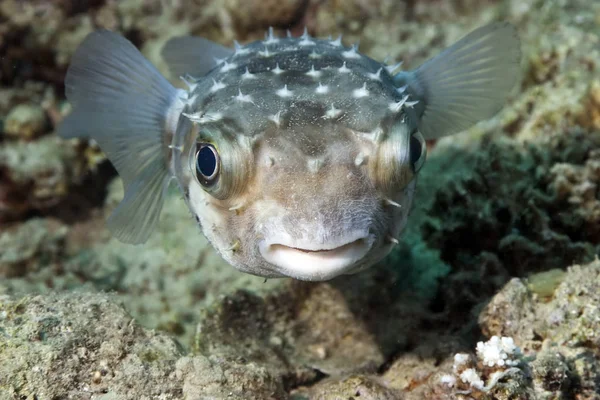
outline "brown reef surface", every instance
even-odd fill
[[[279,1],[201,0],[0,0],[0,399],[138,399],[380,399],[431,400],[454,399],[600,399],[600,79],[600,3],[594,0],[283,0]],[[144,246],[127,246],[111,238],[103,223],[123,195],[121,182],[94,142],[59,140],[55,128],[71,108],[64,98],[63,77],[74,49],[90,31],[102,27],[121,32],[166,74],[159,50],[169,37],[185,34],[201,35],[226,45],[260,39],[269,26],[299,34],[306,25],[313,36],[343,35],[346,43],[360,40],[361,51],[379,60],[389,56],[410,69],[479,25],[504,19],[516,24],[522,39],[523,75],[502,112],[462,134],[435,143],[419,179],[417,199],[408,230],[394,253],[379,265],[363,273],[318,283],[263,279],[243,274],[224,263],[207,243],[174,190],[168,197],[157,231]]]

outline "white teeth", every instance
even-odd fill
[[[281,97],[285,98],[287,97],[291,97],[293,94],[293,92],[288,89],[286,84],[284,87],[276,91],[276,94]]]
[[[415,107],[413,106],[419,103],[419,101],[417,100],[415,101],[408,101],[404,104],[408,107],[411,108]]]
[[[403,85],[405,86],[402,86],[396,89],[399,94],[403,94],[406,90],[408,87],[408,85]]]
[[[316,93],[321,94],[325,94],[329,92],[329,87],[326,85],[322,85],[320,81],[318,85],[318,86],[315,90]]]
[[[306,75],[316,78],[320,77],[322,73],[323,72],[315,70],[314,65],[312,65],[311,70],[306,73]]]
[[[358,98],[360,98],[365,97],[369,95],[369,92],[366,87],[366,81],[361,88],[353,90],[353,97]]]
[[[220,81],[217,81],[213,79],[213,84],[210,89],[209,91],[212,93],[214,93],[226,87],[226,85]]]
[[[313,50],[309,55],[309,58],[313,59],[317,59],[322,57],[322,55]]]

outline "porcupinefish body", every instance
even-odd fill
[[[228,262],[242,271],[266,277],[288,276],[304,280],[324,280],[365,269],[388,254],[405,226],[412,201],[417,174],[425,161],[425,140],[455,133],[497,113],[518,76],[519,42],[513,27],[502,22],[478,29],[415,70],[397,72],[399,65],[388,66],[359,53],[357,46],[345,46],[340,39],[321,40],[309,36],[277,38],[271,29],[264,40],[229,49],[194,36],[171,39],[162,52],[172,72],[183,75],[189,89],[175,89],[125,38],[105,30],[91,33],[74,55],[66,79],[67,97],[75,108],[59,129],[63,137],[90,137],[96,140],[124,181],[125,197],[108,220],[108,227],[117,238],[128,243],[144,243],[156,225],[169,181],[176,179],[190,210],[211,243]]]

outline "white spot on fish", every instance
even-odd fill
[[[353,97],[358,98],[360,98],[365,97],[369,95],[369,92],[366,87],[366,81],[361,88],[353,90]]]
[[[394,65],[387,66],[385,67],[388,73],[393,74],[393,73],[396,69],[400,68],[400,67],[403,63],[402,61]]]
[[[293,94],[293,92],[287,89],[287,83],[284,87],[276,91],[276,94],[281,97],[285,98],[286,97],[291,97]]]
[[[323,161],[320,159],[309,159],[307,163],[308,170],[312,173],[317,173],[323,164]]]
[[[361,57],[359,53],[357,51],[357,46],[355,45],[353,45],[351,49],[346,51],[342,52],[342,56],[345,58],[352,59],[359,58]]]
[[[311,70],[306,73],[306,75],[310,76],[314,78],[317,78],[321,76],[322,72],[320,71],[315,70],[314,65],[312,65]]]
[[[279,111],[274,115],[272,115],[268,117],[269,120],[275,123],[277,127],[280,127],[281,123],[281,111]],[[272,160],[272,159],[270,156],[269,158]]]
[[[357,167],[363,165],[367,159],[367,157],[363,152],[359,152],[354,161],[355,166]]]
[[[329,119],[331,119],[336,118],[342,114],[342,110],[338,109],[337,110],[333,104],[332,104],[331,108],[325,113],[324,118]]]
[[[318,85],[318,86],[315,90],[316,93],[320,94],[324,94],[328,93],[329,89],[330,88],[326,85],[322,85],[320,81]]]
[[[343,73],[348,73],[352,71],[346,66],[346,62],[344,62],[342,66],[338,70],[338,72]]]
[[[180,79],[185,83],[188,88],[189,93],[190,92],[194,91],[197,86],[197,84],[198,80],[188,75],[184,75],[186,76],[181,76]]]
[[[213,79],[213,84],[210,89],[210,93],[214,93],[226,87],[227,85],[223,83],[221,82],[223,81],[217,81]]]
[[[266,35],[266,39],[263,43],[266,45],[273,44],[275,44],[279,42],[279,39],[274,36],[273,29],[272,27],[269,27],[268,32]]]
[[[249,49],[242,46],[236,41],[234,41],[235,52],[234,55],[235,56],[243,55],[249,53],[250,51]]]
[[[239,89],[239,93],[236,97],[235,95],[235,100],[239,101],[240,102],[247,102],[252,103],[253,101],[251,96],[249,95],[244,95],[241,91],[241,89]]]
[[[284,70],[280,68],[279,64],[277,63],[275,68],[271,71],[275,74],[278,75],[284,72]]]
[[[271,57],[272,55],[272,54],[269,50],[267,46],[265,44],[265,49],[264,51],[260,51],[258,54],[263,57]]]
[[[381,76],[382,68],[380,68],[374,73],[367,73],[367,77],[373,80],[381,81]]]
[[[190,114],[184,113],[183,115],[187,117],[190,121],[199,123],[204,124],[202,123],[214,122],[219,121],[224,116],[220,113],[207,113],[205,114],[201,112],[197,112],[197,113]]]
[[[254,75],[249,72],[248,67],[246,67],[246,71],[241,75],[242,79],[246,80],[248,79],[252,79],[257,78]]]
[[[409,98],[409,95],[405,95],[402,99],[397,102],[393,102],[389,105],[389,109],[394,112],[399,112]]]
[[[402,86],[396,89],[399,94],[403,94],[406,90],[408,87],[408,85],[403,85],[405,86]]]
[[[310,46],[315,45],[315,42],[311,40],[310,41],[310,36],[308,35],[308,31],[306,27],[305,27],[303,35],[301,37],[302,40],[299,43],[300,46]]]
[[[237,66],[237,64],[233,63],[228,63],[227,61],[223,61],[223,65],[220,70],[220,72],[227,72],[232,70],[236,68]]]
[[[342,46],[342,35],[340,34],[336,40],[330,40],[330,42],[329,43],[334,46],[338,47]]]

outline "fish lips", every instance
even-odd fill
[[[261,255],[278,273],[301,280],[312,281],[321,281],[331,279],[339,275],[352,273],[373,247],[375,240],[375,235],[360,231],[344,237],[330,240],[321,243],[296,240],[274,240],[264,239],[259,242],[258,248]]]

